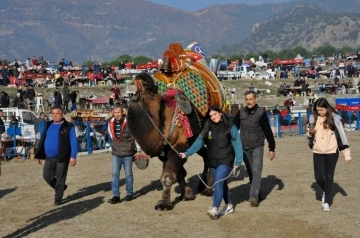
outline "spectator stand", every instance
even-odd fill
[[[109,103],[109,99],[108,97],[104,97],[102,98],[98,98],[88,99],[89,103],[89,108],[92,109],[106,109],[106,110],[110,109]]]

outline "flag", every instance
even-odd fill
[[[198,43],[196,42],[192,42],[191,44],[187,46],[186,50],[189,50],[195,52],[199,54],[204,58],[205,58],[205,55],[202,49]]]
[[[198,63],[200,63],[205,66],[208,67],[208,66],[205,59],[205,55],[202,49],[198,43],[196,42],[192,42],[190,45],[189,44],[185,50],[185,53],[194,57],[193,60]]]

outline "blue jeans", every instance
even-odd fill
[[[119,185],[120,187],[119,182],[120,172],[122,165],[124,166],[126,182],[126,187],[127,195],[132,196],[133,194],[133,174],[132,170],[133,158],[132,156],[123,157],[115,156],[117,155],[112,155],[112,178],[111,187],[113,195],[118,197],[120,196]]]
[[[231,199],[229,190],[228,185],[226,180],[217,183],[217,181],[221,180],[227,177],[233,168],[227,165],[218,165],[217,168],[210,168],[210,170],[214,178],[214,185],[215,183],[214,190],[214,194],[213,207],[219,208],[221,203],[221,200],[224,199],[225,204],[231,203]]]

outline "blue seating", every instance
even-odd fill
[[[21,135],[21,128],[19,127],[8,127],[6,133],[10,136],[12,136]]]

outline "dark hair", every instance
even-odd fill
[[[253,91],[246,91],[245,93],[245,97],[248,95],[253,94],[255,99],[257,96],[255,92]]]
[[[123,110],[123,106],[122,108],[121,104],[118,103],[114,105],[113,110],[118,109]]]
[[[224,128],[220,128],[224,131],[224,133],[228,135],[229,134],[231,129],[230,127],[228,118],[218,106],[211,106],[208,111],[205,118],[205,122],[201,132],[200,135],[201,138],[205,139],[209,133],[210,125],[215,123],[210,119],[210,113],[211,111],[215,111],[221,114],[221,121],[218,123],[222,122],[224,122],[219,125],[223,127]]]
[[[323,124],[323,128],[326,129],[334,130],[335,126],[333,119],[333,113],[338,114],[338,113],[335,108],[333,108],[325,98],[320,98],[316,100],[313,106],[313,114],[315,121],[315,125],[318,118],[318,114],[316,110],[317,107],[323,108],[327,109],[327,112],[325,116],[326,118]]]
[[[62,113],[64,113],[63,108],[59,106],[54,106],[51,108],[51,112],[54,110],[61,110]]]

